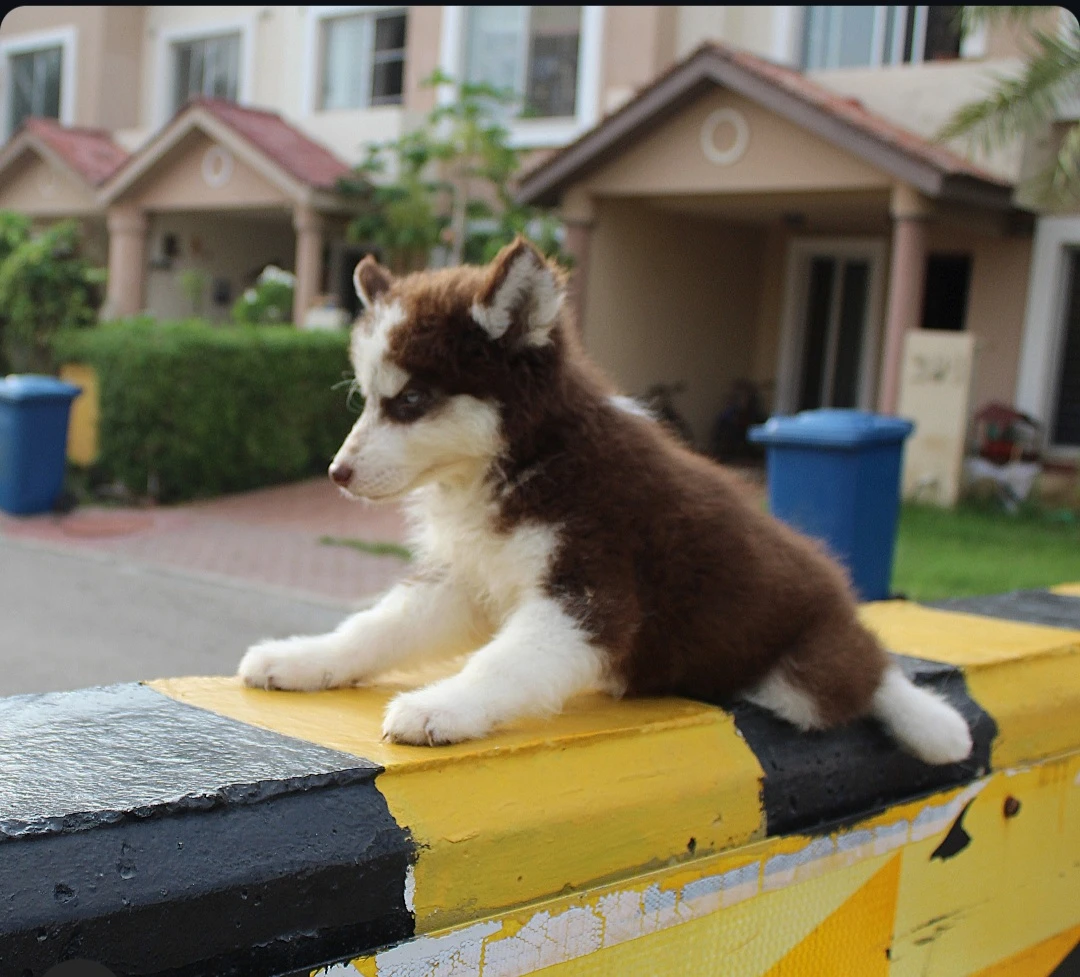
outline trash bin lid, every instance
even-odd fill
[[[0,379],[0,401],[13,402],[27,402],[64,399],[71,400],[81,394],[82,388],[50,376],[29,374],[14,374]]]
[[[778,416],[771,418],[764,424],[750,429],[748,436],[753,441],[770,445],[812,446],[842,448],[851,448],[873,444],[902,442],[916,426],[909,420],[852,409],[825,409],[804,411],[792,416]]]

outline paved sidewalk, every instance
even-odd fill
[[[139,509],[83,508],[66,515],[15,517],[0,512],[0,538],[42,543],[70,550],[108,554],[139,564],[182,571],[207,579],[229,579],[299,597],[318,598],[338,605],[361,603],[388,588],[407,571],[407,563],[395,556],[372,556],[349,547],[319,543],[322,536],[351,538],[371,542],[402,542],[405,520],[396,506],[371,506],[344,498],[325,477],[181,506]]]

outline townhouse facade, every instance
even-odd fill
[[[423,85],[432,72],[516,89],[526,110],[510,127],[514,144],[536,152],[521,189],[527,199],[559,208],[576,261],[576,300],[586,344],[621,384],[634,393],[661,379],[686,382],[685,411],[702,441],[731,381],[745,377],[760,385],[778,411],[825,405],[894,409],[902,337],[913,328],[969,331],[978,338],[974,406],[993,399],[1016,404],[1044,422],[1048,447],[1066,456],[1080,449],[1080,215],[1041,211],[1023,189],[1066,123],[989,155],[934,143],[933,136],[952,111],[982,93],[990,76],[1020,69],[1024,38],[1008,28],[960,37],[956,7],[724,7],[61,6],[16,8],[0,27],[0,205],[45,220],[77,216],[87,229],[88,246],[110,269],[107,314],[190,314],[182,274],[196,268],[207,275],[206,313],[218,319],[266,263],[297,273],[296,321],[327,302],[355,311],[348,275],[360,250],[345,240],[353,204],[336,190],[337,179],[364,158],[368,145],[405,133],[454,88]],[[1050,27],[1069,14],[1055,11],[1043,20]]]

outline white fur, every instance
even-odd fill
[[[550,268],[539,262],[532,250],[523,250],[513,257],[504,279],[487,303],[474,302],[470,311],[473,318],[493,339],[501,338],[510,326],[514,311],[520,309],[525,317],[526,344],[541,346],[548,341],[551,328],[555,322],[564,296]]]
[[[387,739],[423,745],[455,742],[485,735],[493,727],[519,717],[557,712],[569,695],[605,684],[604,655],[559,604],[541,593],[541,585],[560,540],[554,528],[526,524],[507,534],[494,532],[490,491],[479,478],[426,486],[412,496],[411,514],[419,523],[415,537],[423,564],[447,567],[446,576],[434,583],[414,582],[397,586],[375,607],[350,618],[331,634],[266,642],[251,647],[238,669],[248,686],[311,690],[362,682],[384,671],[426,658],[451,656],[481,645],[459,674],[422,689],[400,695],[388,706],[383,729]]]
[[[350,352],[357,381],[366,397],[378,396],[393,397],[408,383],[408,375],[399,367],[388,360],[386,356],[392,332],[406,320],[406,313],[399,301],[388,304],[376,303],[367,314],[366,327],[354,330],[351,342]]]
[[[897,666],[890,664],[873,699],[873,714],[902,746],[926,763],[939,764],[958,762],[968,757],[972,748],[971,734],[963,717],[950,705],[938,696],[913,684]]]
[[[758,686],[743,695],[745,699],[770,711],[804,731],[823,728],[823,724],[815,702],[807,693],[797,687],[780,668],[774,668]]]
[[[603,673],[604,656],[554,600],[534,595],[520,603],[495,637],[469,659],[460,673],[424,688],[399,695],[389,704],[383,724],[383,735],[398,742],[427,745],[450,743],[483,736],[495,726],[523,716],[556,714],[568,697],[599,682]]]
[[[644,404],[632,397],[621,395],[612,395],[609,400],[613,405],[625,412],[636,416],[655,421],[656,417]]]
[[[329,634],[265,641],[251,647],[240,663],[239,674],[247,685],[308,691],[359,683],[390,669],[423,659],[452,657],[472,649],[490,635],[491,628],[480,608],[454,580],[447,578],[430,582],[412,581],[395,586],[375,606],[350,617]]]

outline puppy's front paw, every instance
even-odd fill
[[[331,660],[317,639],[298,637],[282,640],[264,641],[250,647],[239,664],[238,675],[246,685],[257,688],[304,691],[313,691],[333,687],[337,682]]]
[[[491,725],[483,711],[465,701],[457,700],[436,686],[398,695],[387,707],[383,725],[383,737],[394,742],[418,745],[444,745],[482,737],[489,731]]]

